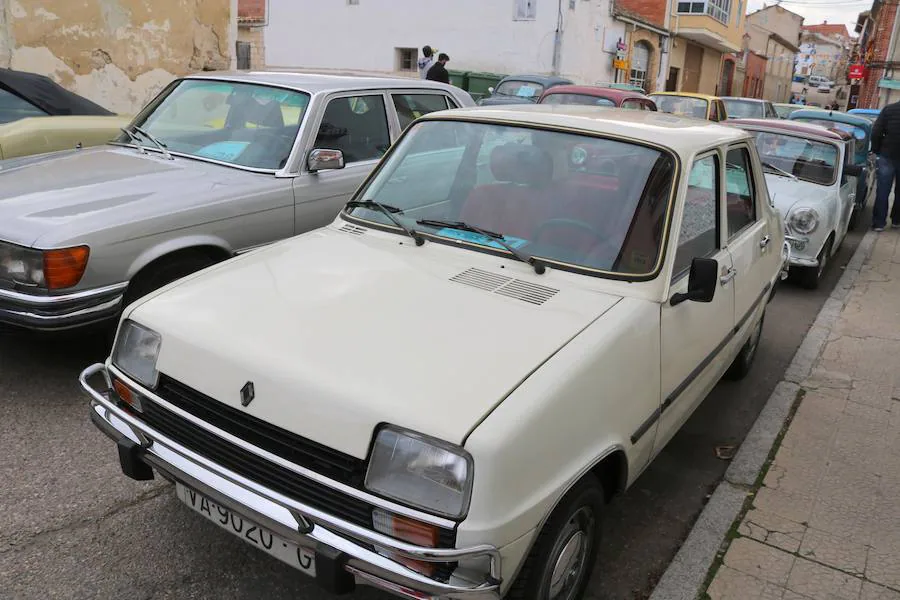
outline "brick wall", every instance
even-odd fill
[[[867,63],[874,63],[883,62],[889,59],[887,55],[898,7],[895,2],[883,2],[876,16],[872,33],[870,39],[871,55],[868,59]],[[863,108],[878,108],[880,92],[877,81],[884,77],[885,69],[879,67],[869,68],[861,89],[858,107]]]
[[[238,23],[245,23],[262,22],[265,20],[266,0],[238,0]]]
[[[615,6],[616,12],[626,16],[630,16],[650,24],[663,28],[667,28],[665,9],[667,3],[663,0],[615,0]]]

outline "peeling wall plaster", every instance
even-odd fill
[[[134,114],[174,77],[198,71],[225,69],[233,67],[233,51],[236,34],[236,0],[0,0],[0,66],[48,75],[66,87],[116,112]]]

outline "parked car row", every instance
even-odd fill
[[[178,499],[209,520],[340,594],[368,584],[403,597],[579,599],[584,594],[601,540],[596,533],[607,501],[633,484],[721,378],[745,378],[755,360],[768,304],[789,272],[813,288],[858,211],[854,195],[865,175],[853,132],[797,119],[709,119],[728,116],[724,99],[688,96],[705,110],[702,120],[662,105],[681,99],[599,86],[551,85],[527,102],[479,107],[460,89],[428,81],[275,73],[207,73],[178,79],[160,93],[110,144],[0,162],[0,322],[38,330],[116,324],[110,357],[80,374],[94,424],[115,442],[123,474],[142,481],[159,475],[173,482]]]

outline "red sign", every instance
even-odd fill
[[[850,66],[849,71],[849,79],[864,79],[865,75],[865,66],[861,64],[855,64]]]

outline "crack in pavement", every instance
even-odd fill
[[[133,499],[111,507],[110,509],[96,516],[82,518],[68,522],[32,533],[0,539],[0,555],[16,550],[24,549],[38,542],[42,537],[67,530],[77,530],[102,521],[129,509],[154,499],[169,491],[173,486],[168,483],[142,493]]]

